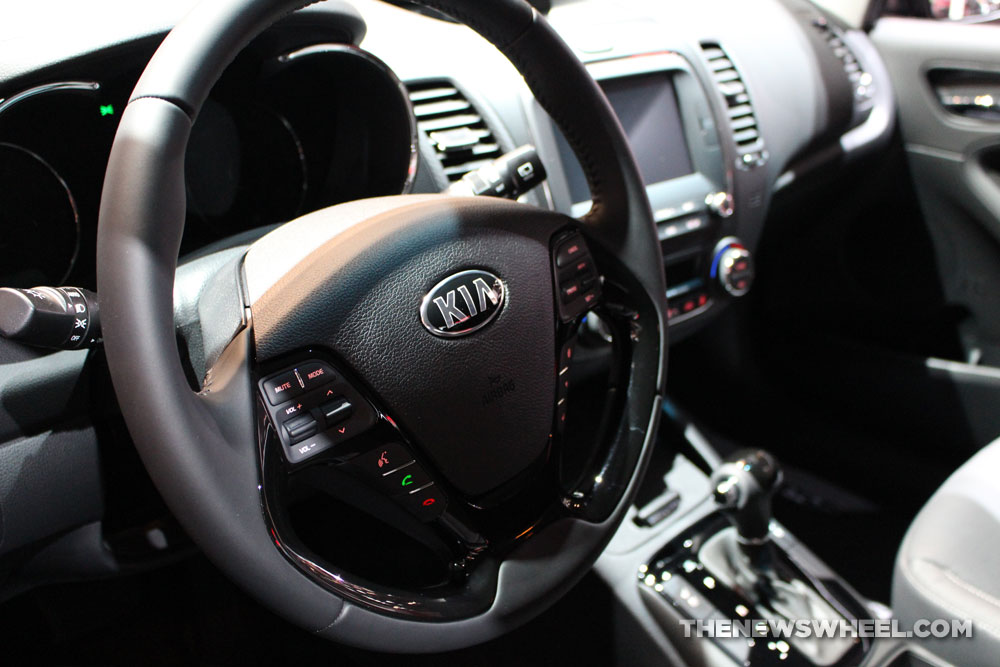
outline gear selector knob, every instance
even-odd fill
[[[768,529],[771,517],[771,499],[782,478],[781,470],[776,460],[767,452],[757,449],[740,450],[726,459],[711,476],[711,486],[715,500],[720,509],[733,524],[742,543],[748,545],[762,544],[768,540]]]

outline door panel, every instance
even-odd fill
[[[930,20],[886,17],[879,20],[872,37],[888,66],[898,98],[900,126],[919,200],[934,244],[946,299],[966,310],[967,316],[961,325],[961,338],[968,360],[1000,367],[1000,28],[995,24],[964,24]]]

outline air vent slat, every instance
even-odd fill
[[[726,96],[735,96],[745,92],[746,90],[744,83],[738,79],[734,81],[720,82],[718,86],[719,90]]]
[[[467,172],[473,171],[489,164],[493,160],[487,159],[463,163],[455,166],[445,166],[444,171],[449,180],[454,181],[460,180]]]
[[[755,127],[756,123],[753,117],[749,115],[731,119],[731,127],[735,130],[741,130],[746,128]]]
[[[768,156],[760,133],[756,116],[749,93],[738,69],[726,52],[717,44],[704,42],[701,46],[704,57],[727,108],[730,132],[740,157],[736,164],[741,168],[764,165]]]
[[[444,115],[450,115],[465,112],[472,108],[465,100],[445,100],[440,101],[414,105],[414,112],[417,118],[421,119]]]
[[[416,91],[410,93],[410,99],[415,104],[437,99],[442,99],[455,96],[459,93],[454,87],[441,87],[439,88],[432,88],[424,90]]]
[[[734,81],[738,81],[740,78],[738,72],[730,67],[715,74],[715,79],[718,83],[722,83]]]
[[[451,181],[458,181],[467,173],[485,165],[502,154],[502,150],[493,133],[475,107],[448,79],[408,84],[409,95],[418,121],[418,128],[427,135],[447,178]]]
[[[452,116],[417,122],[420,130],[427,132],[473,126],[482,123],[482,119],[478,115],[468,114]]]
[[[733,64],[724,56],[718,59],[710,61],[710,66],[712,70],[717,72],[729,69],[733,69]]]
[[[731,119],[747,115],[753,115],[753,108],[748,104],[740,104],[742,105],[735,106],[728,109],[728,114]]]

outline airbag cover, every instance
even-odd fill
[[[412,196],[359,201],[324,209],[289,223],[257,242],[247,253],[245,268],[258,361],[265,361],[293,351],[313,347],[328,348],[365,381],[390,416],[410,435],[456,488],[469,496],[481,495],[514,477],[544,453],[552,426],[555,386],[555,319],[550,240],[554,232],[572,222],[564,216],[522,204],[497,199]],[[488,272],[503,281],[504,299],[498,314],[482,328],[461,337],[433,336],[421,322],[421,304],[433,287],[453,274],[473,269]],[[466,305],[459,293],[456,305]]]

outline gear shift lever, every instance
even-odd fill
[[[762,546],[768,542],[771,514],[771,499],[782,478],[781,470],[776,460],[764,450],[742,450],[727,458],[716,470],[710,479],[715,500],[720,509],[735,527],[741,547],[752,561],[756,561]]]
[[[769,527],[772,516],[772,498],[782,479],[782,471],[776,460],[764,450],[747,449],[737,452],[718,466],[710,479],[716,505],[733,526],[719,530],[700,545],[697,555],[706,571],[711,573],[716,582],[752,604],[758,617],[790,620],[805,619],[820,619],[831,622],[839,622],[852,617],[823,584],[820,578],[807,572],[791,555],[770,539]],[[789,641],[805,658],[804,664],[837,665],[856,640],[849,638],[830,638],[810,637],[792,637]]]

